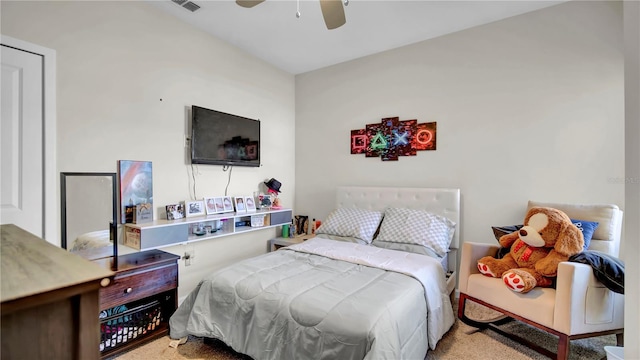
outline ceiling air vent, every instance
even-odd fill
[[[184,7],[184,8],[193,12],[198,11],[196,10],[200,9],[200,6],[192,2],[188,2],[182,6]]]
[[[200,7],[200,6],[194,3],[187,0],[170,0],[174,3],[192,12],[194,12],[201,8]]]

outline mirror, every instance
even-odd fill
[[[116,173],[94,173],[62,172],[60,181],[61,185],[61,246],[66,249],[90,260],[114,256],[117,260],[117,192]]]

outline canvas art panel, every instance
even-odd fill
[[[391,117],[389,118],[383,118],[381,122],[381,126],[380,130],[383,137],[385,146],[379,149],[380,158],[384,161],[398,161],[398,153],[395,140],[397,139],[400,122],[399,121],[399,117]]]
[[[403,156],[414,156],[418,153],[412,142],[416,129],[417,123],[417,119],[413,119],[411,120],[404,120],[399,122],[398,130],[396,138],[394,141],[394,145],[397,147],[397,151],[398,155]]]
[[[366,124],[366,134],[368,139],[367,143],[367,147],[365,151],[365,157],[378,157],[381,155],[379,150],[386,146],[386,140],[382,132],[382,123],[375,123],[373,124]]]
[[[351,130],[351,154],[358,154],[365,153],[367,146],[367,142],[368,138],[366,134],[366,129],[358,129],[356,130]]]
[[[120,192],[120,222],[125,224],[126,216],[126,207],[142,204],[149,204],[153,208],[152,166],[151,161],[118,160],[118,176]]]
[[[416,133],[414,137],[415,143],[415,148],[418,150],[436,150],[436,146],[437,122],[431,122],[429,123],[425,123],[417,124],[416,129]]]

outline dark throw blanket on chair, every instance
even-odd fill
[[[585,250],[580,253],[570,257],[569,262],[576,262],[586,264],[591,266],[595,277],[604,285],[609,289],[617,293],[624,294],[624,263],[619,259],[608,254],[592,250]]]

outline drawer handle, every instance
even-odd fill
[[[133,289],[130,287],[128,288],[124,291],[126,293],[124,294],[128,294],[131,293]]]

